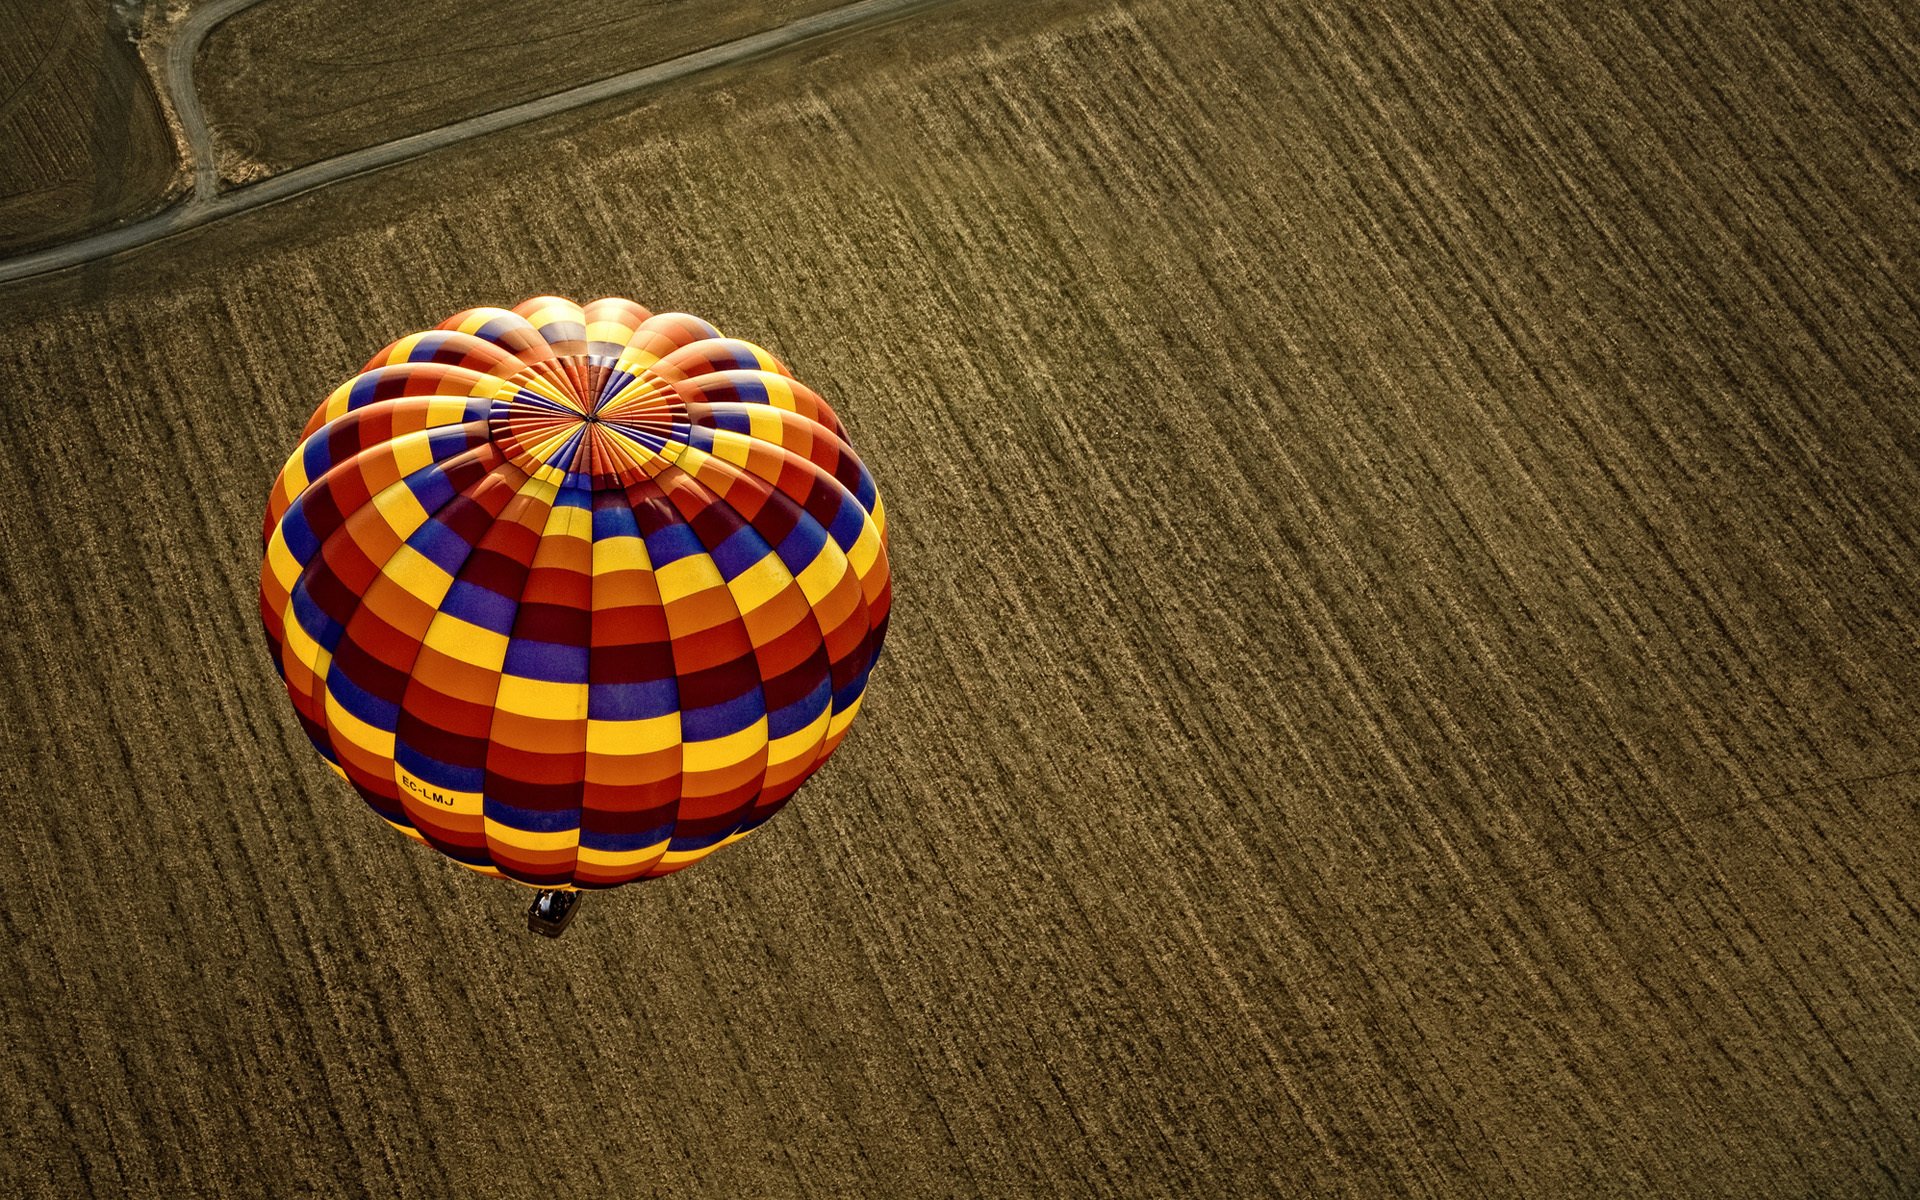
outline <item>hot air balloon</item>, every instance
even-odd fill
[[[529,927],[558,937],[580,893],[676,872],[763,824],[821,767],[847,734],[882,646],[891,597],[884,506],[835,412],[768,352],[684,313],[655,314],[630,300],[539,297],[511,308],[474,308],[390,344],[320,404],[273,484],[265,514],[260,600],[269,649],[303,728],[320,754],[388,824],[473,870],[539,888]]]

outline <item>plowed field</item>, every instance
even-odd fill
[[[958,5],[356,178],[0,298],[0,612],[1,1193],[9,1195],[1905,1196],[1920,1188],[1920,739],[1920,321],[1920,62],[1912,19],[1891,5],[1569,6],[1555,13],[1455,0],[1389,19],[1311,0],[1263,7],[1151,0],[1129,5]],[[551,292],[692,310],[773,350],[838,407],[887,499],[897,591],[887,651],[847,745],[774,823],[681,876],[588,898],[565,940],[527,937],[522,890],[476,877],[387,831],[307,747],[262,648],[254,597],[265,490],[314,403],[388,340],[465,307]]]

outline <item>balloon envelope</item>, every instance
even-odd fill
[[[537,298],[512,309],[476,308],[390,345],[324,400],[274,483],[266,511],[260,606],[271,649],[298,716],[316,748],[388,823],[474,869],[545,887],[606,887],[679,869],[764,823],[827,758],[848,731],[881,648],[890,601],[884,506],[832,409],[767,352],[683,313],[654,314],[629,300]]]

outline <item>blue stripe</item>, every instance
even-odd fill
[[[520,328],[523,320],[517,317],[503,316],[491,319],[474,332],[475,337],[500,345],[499,340],[511,329]]]
[[[374,401],[376,388],[385,368],[381,367],[359,375],[353,380],[349,390],[347,409],[349,411],[360,408]]]
[[[313,599],[308,590],[306,580],[304,576],[296,585],[291,597],[295,619],[306,633],[323,648],[330,653],[336,648],[343,633],[343,627],[326,614]]]
[[[396,728],[399,715],[399,706],[379,699],[358,686],[349,676],[348,672],[336,663],[327,675],[327,691],[346,711],[377,729],[390,732]]]
[[[582,828],[580,838],[581,847],[611,852],[637,850],[650,847],[668,839],[673,826],[672,820],[667,820],[652,828],[628,833],[606,832]]]
[[[517,601],[465,580],[456,580],[442,605],[442,610],[482,628],[504,635],[510,634],[513,620],[518,608]]]
[[[640,537],[639,528],[632,510],[623,503],[601,505],[594,510],[592,521],[592,537],[595,542],[618,537]]]
[[[814,562],[827,540],[826,530],[808,513],[801,509],[799,522],[777,548],[777,552],[791,574],[797,576]]]
[[[547,465],[557,465],[570,460],[577,450],[585,434],[587,427],[583,421],[563,443],[544,460]]]
[[[732,580],[764,558],[772,549],[752,526],[744,525],[711,550],[711,556],[724,579]]]
[[[436,462],[453,456],[478,443],[485,435],[477,435],[465,425],[451,425],[431,428],[427,438],[431,458]]]
[[[484,768],[455,766],[432,758],[413,748],[402,738],[396,742],[395,762],[423,782],[441,789],[473,793],[483,791],[485,783]]]
[[[675,561],[693,555],[706,553],[705,548],[689,526],[677,521],[646,536],[645,541],[648,552],[656,571]]]
[[[308,442],[302,456],[303,468],[308,480],[309,486],[321,478],[333,466],[331,454],[329,427],[323,426]]]
[[[451,575],[456,575],[473,550],[473,545],[437,517],[426,522],[408,540],[408,545]]]
[[[515,639],[509,642],[503,666],[504,672],[524,678],[560,683],[588,683],[589,648],[585,646],[566,645],[540,641]]]
[[[845,687],[838,690],[833,696],[833,704],[835,712],[844,712],[863,695],[873,666],[871,660],[867,667],[861,671],[859,675]]]
[[[435,330],[427,333],[412,347],[404,361],[411,362],[432,362],[439,350],[445,346],[450,336],[450,331]]]
[[[303,493],[302,497],[294,503],[282,517],[280,526],[284,539],[297,562],[304,566],[312,561],[320,553],[321,543],[304,514],[308,493]]]
[[[601,402],[610,399],[637,377],[631,372],[624,370],[611,370],[598,398]],[[610,369],[617,360],[617,355],[604,360]]]
[[[578,826],[581,810],[577,807],[553,811],[519,808],[488,796],[483,798],[483,812],[485,816],[519,830],[531,832],[554,832],[574,829]]]
[[[741,696],[720,704],[701,708],[682,710],[682,739],[687,742],[714,740],[736,733],[749,727],[766,714],[763,695],[756,686]]]
[[[416,471],[405,479],[406,485],[425,513],[432,514],[452,500],[456,492],[444,468],[436,462]]]
[[[766,404],[770,403],[768,390],[762,380],[755,376],[742,379],[733,379],[726,381],[734,390],[742,403]]]
[[[716,411],[710,414],[712,427],[749,435],[751,431],[751,414],[742,412]]]
[[[844,495],[840,508],[829,528],[829,532],[843,549],[850,550],[858,539],[867,519],[867,511],[850,495]]]
[[[734,831],[729,827],[722,827],[713,833],[702,836],[683,835],[676,832],[668,846],[669,852],[682,852],[709,848],[726,839]]]
[[[589,687],[589,718],[596,720],[638,720],[668,715],[678,710],[678,689],[675,679],[665,679],[633,683],[591,683]]]
[[[831,679],[823,672],[820,682],[807,696],[774,712],[769,715],[769,739],[795,734],[816,720],[826,709],[831,699]]]

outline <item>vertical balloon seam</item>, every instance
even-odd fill
[[[651,857],[626,866],[612,873],[626,878],[616,878],[603,886],[614,886],[643,877],[664,855],[671,842],[671,831],[678,818],[678,794],[673,797],[663,825],[664,835],[657,841],[639,849],[659,851]],[[590,653],[601,645],[598,639],[602,611],[613,612],[611,605],[603,609],[600,602],[601,595],[608,585],[607,577],[598,569],[598,549],[591,560],[593,568],[590,586],[591,611],[588,638]],[[623,513],[631,533],[622,530],[618,537],[631,537],[639,544],[637,553],[646,558],[646,569],[651,573],[652,565],[637,519],[625,493],[614,493],[609,490],[606,494],[617,496],[608,505],[608,510]],[[674,751],[681,764],[676,767],[676,776],[685,769],[681,733],[678,728],[678,717],[681,707],[678,690],[678,679],[670,673],[660,682],[673,689],[676,730]],[[583,804],[580,823],[581,836],[576,849],[576,883],[579,875],[579,849],[585,847],[587,839],[588,809],[584,802],[587,788],[583,787]],[[592,665],[589,661],[589,721],[593,721]],[[597,508],[593,544],[597,548],[602,540],[598,534]],[[661,628],[666,629],[663,604],[660,619]],[[583,770],[583,777],[590,776],[590,770]],[[593,751],[589,747],[589,768]],[[591,787],[590,777],[585,785]]]
[[[420,639],[420,651],[445,640],[435,632],[439,623],[465,620],[446,606],[446,596],[464,580],[475,587],[467,570],[508,507],[521,497],[534,478],[505,457],[474,483],[470,499],[488,513],[488,523],[474,540],[466,543],[459,565],[449,573],[450,583]],[[452,788],[454,784],[425,778],[401,760],[400,749],[407,750],[407,757],[480,774],[480,785],[472,791],[481,804],[472,815],[476,819],[477,845],[470,851],[450,849],[435,842],[435,848],[462,865],[484,873],[503,873],[493,854],[485,829],[485,755],[481,755],[477,765],[447,764],[408,741],[396,739],[395,780],[399,783],[401,770],[436,787]],[[431,699],[421,693],[442,694],[437,685],[420,676],[416,651],[416,668],[404,686],[401,704],[403,724]],[[499,672],[480,663],[457,658],[453,654],[434,645],[435,653],[477,671],[493,674],[496,689]],[[496,512],[480,501],[480,492],[490,484],[507,493]],[[454,701],[487,711],[491,722],[492,699],[483,704],[478,695],[445,697]],[[479,856],[471,862],[467,854]],[[444,725],[433,727],[446,732]]]
[[[829,695],[825,713],[828,725],[814,751],[811,763],[800,776],[802,783],[824,762],[828,754],[827,748],[832,741],[831,723],[838,710],[832,676],[833,658],[829,641],[839,627],[829,631],[822,622],[818,607],[810,601],[807,605],[807,618],[820,634],[820,643],[826,664]],[[846,573],[854,574],[852,565],[828,528],[828,522],[821,521],[803,502],[794,499],[772,481],[767,481],[774,489],[793,503],[799,514],[799,519],[811,523],[823,539],[820,553],[831,547],[831,552],[840,556]],[[781,448],[790,460],[812,474],[816,485],[823,481],[840,492],[843,498],[858,501],[837,479],[804,456]],[[747,469],[710,454],[702,465],[723,473],[745,473]]]
[[[348,531],[348,523],[352,513],[342,513],[339,524],[316,542],[311,557],[300,564],[300,575],[288,589],[282,612],[282,629],[288,620],[299,621],[300,617],[296,611],[296,598],[300,593],[301,586],[307,586],[307,592],[311,598],[311,580],[316,563],[331,571],[330,564],[326,564],[326,548]],[[324,472],[318,480],[311,480],[289,506],[279,519],[284,522],[287,513],[292,513],[297,506],[303,508],[303,501],[307,501],[307,497],[320,493],[330,501],[333,488],[357,472],[362,457],[379,449],[386,449],[386,441],[357,451],[341,463],[337,463]],[[314,672],[317,689],[311,693],[309,704],[317,714],[313,720],[326,734],[329,742],[322,754],[339,764],[338,747],[332,743],[332,727],[326,718],[326,679],[332,670],[332,656],[338,645],[338,638],[332,647],[321,647],[326,655],[326,671]],[[341,637],[346,636],[346,625],[365,597],[356,594],[353,598],[353,609],[348,610],[348,620],[339,620]],[[464,448],[455,455],[449,455],[449,459],[455,459],[473,451],[484,451],[485,444]],[[398,486],[405,486],[408,476],[403,476],[382,490],[382,494]],[[443,461],[431,461],[418,470],[431,470],[442,465]],[[307,632],[307,636],[319,641],[319,637],[313,637],[305,628],[305,624],[301,624],[301,632]],[[335,620],[331,613],[322,611],[327,620]],[[282,645],[282,657],[291,650]],[[376,564],[376,570],[385,564]],[[357,478],[365,479],[362,473]],[[372,503],[371,496],[366,503]],[[334,481],[336,474],[341,477]],[[359,543],[355,542],[355,547],[359,548]]]
[[[735,819],[726,830],[715,835],[711,848],[717,848],[733,838],[759,805],[767,792],[772,763],[774,709],[766,694],[766,686],[770,681],[762,670],[758,687],[762,699],[763,717],[768,726],[765,759],[761,773],[761,784],[755,795],[746,799],[734,815]],[[790,584],[798,585],[797,577],[779,556],[777,550],[749,517],[728,498],[698,479],[696,474],[675,464],[673,468],[717,504],[728,510],[767,547],[767,557],[774,558],[788,575]],[[748,629],[749,641],[757,667],[763,660],[765,647],[753,641],[747,614],[741,611],[738,601],[731,588],[731,580],[726,580],[729,601],[743,627]],[[804,619],[811,625],[824,657],[825,633],[819,623],[817,610],[808,604]],[[745,470],[715,456],[710,456],[700,465],[717,467],[723,473],[747,474]],[[814,520],[800,504],[793,503],[800,521]],[[756,475],[772,491],[790,500],[774,483]]]
[[[411,494],[410,482],[436,470],[444,476],[450,467],[470,458],[475,462],[480,462],[496,453],[490,443],[482,442],[477,446],[466,447],[444,459],[432,461],[400,478],[379,493],[383,496],[396,488],[407,488]],[[344,534],[352,539],[348,529],[351,514],[347,514],[338,526],[322,540],[312,559],[302,566],[301,582],[306,582],[317,566],[331,570],[325,559],[325,550]],[[339,622],[341,630],[340,640],[345,640],[347,629],[364,606],[369,588],[353,595],[353,606]],[[356,471],[360,453],[332,467],[312,486],[302,491],[302,499],[337,471]],[[369,564],[374,567],[376,578],[383,575],[408,542],[408,538],[401,538],[393,551],[377,564],[367,555]],[[337,641],[336,648],[330,655],[326,671],[318,676],[322,692],[330,695],[332,691],[331,683],[337,662]],[[331,743],[337,731],[331,718],[327,716],[323,700],[319,709],[321,726],[326,729]],[[451,495],[427,514],[423,525],[452,500]],[[338,743],[332,745],[338,762]],[[355,547],[364,553],[364,548],[355,540]],[[372,505],[376,502],[371,496],[366,504]],[[407,824],[412,825],[411,819],[407,817]],[[380,448],[390,443],[379,443]],[[453,489],[453,494],[458,495],[458,489]]]
[[[755,798],[765,789],[768,747],[764,745],[757,751],[761,758],[758,784],[753,795],[742,800],[738,808],[725,814],[731,821],[726,833],[711,837],[701,848],[703,857],[719,846],[738,823],[739,815],[752,807]],[[754,659],[758,676],[759,648],[754,642],[746,620],[724,574],[716,561],[715,568],[722,581],[718,591],[724,594],[728,608],[732,611],[732,621],[739,626],[747,642],[749,655]],[[721,506],[730,512],[748,528],[752,527],[750,522],[723,498],[702,484],[688,472],[674,464],[666,469],[678,473],[703,495],[707,504]],[[761,675],[752,686],[760,698],[761,715],[754,723],[767,723],[770,731],[770,718],[765,695],[765,679]],[[699,543],[711,563],[717,546],[708,545],[694,521],[685,519],[681,513],[684,524]]]

